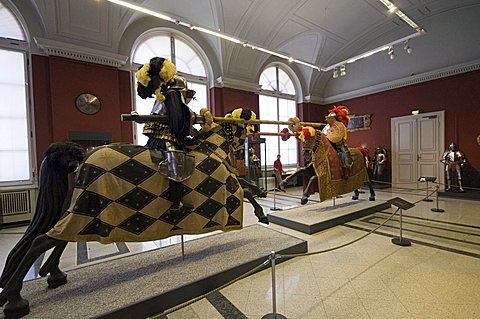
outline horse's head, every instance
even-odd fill
[[[49,166],[53,167],[57,170],[61,170],[67,173],[70,173],[76,170],[76,169],[80,163],[84,159],[85,153],[83,149],[79,144],[71,142],[60,142],[51,144],[47,149],[44,155],[44,159],[48,164]]]
[[[257,126],[250,124],[246,124],[237,122],[235,123],[222,123],[221,125],[227,135],[227,139],[234,151],[236,152],[244,150],[245,139],[249,136],[253,134],[258,130]],[[256,120],[256,115],[253,111],[246,109],[238,108],[229,113],[224,117],[227,118],[239,119],[248,120]]]
[[[311,155],[314,151],[314,150],[317,134],[321,134],[321,132],[310,126],[299,126],[296,134],[296,138],[300,141],[302,142],[303,151]]]

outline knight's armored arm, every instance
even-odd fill
[[[386,158],[385,154],[381,153],[380,153],[378,157],[378,164],[384,164],[386,162]]]
[[[458,158],[458,163],[462,168],[467,162],[467,160],[465,155],[463,151],[457,150],[455,156],[456,154],[456,158]]]
[[[450,164],[449,155],[448,157],[449,151],[445,151],[447,152],[444,152],[440,160],[440,162],[444,164],[444,165],[448,165]]]

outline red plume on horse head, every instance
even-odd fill
[[[349,123],[349,116],[350,112],[348,108],[348,107],[341,105],[339,106],[335,106],[332,109],[328,110],[329,114],[335,114],[336,117],[338,121],[340,121],[347,127]]]

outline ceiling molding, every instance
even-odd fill
[[[215,87],[221,87],[221,88],[225,87],[247,91],[251,92],[258,93],[262,86],[257,83],[253,83],[241,80],[223,77],[218,77],[215,82]]]
[[[420,83],[442,78],[473,71],[480,70],[480,58],[469,62],[447,67],[437,70],[407,77],[400,79],[364,88],[349,92],[327,97],[321,98],[320,104],[328,104],[351,99],[363,96],[386,91],[395,89]]]
[[[120,55],[108,52],[84,47],[62,42],[35,37],[34,39],[37,46],[50,56],[58,56],[71,59],[111,66],[118,68],[124,67],[128,59],[128,56]]]
[[[310,95],[304,97],[303,102],[308,103],[320,104],[324,104],[324,98],[316,96]]]

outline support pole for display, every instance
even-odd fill
[[[276,258],[278,258],[275,252],[276,251],[272,251],[270,257],[270,259],[272,267],[272,309],[273,309],[272,313],[267,314],[262,317],[262,319],[286,319],[286,317],[282,315],[277,313],[276,304],[276,286],[275,273],[275,269],[276,261],[275,263]]]
[[[185,235],[181,234],[181,244],[182,256],[182,260],[186,259],[185,258],[184,240],[184,236]]]
[[[403,231],[402,212],[403,211],[400,207],[399,213],[400,225],[399,230],[400,232],[399,237],[394,238],[391,240],[392,242],[393,243],[400,246],[411,246],[411,242],[407,239],[403,238],[402,231]]]
[[[426,190],[427,194],[423,201],[428,202],[433,202],[433,200],[429,198],[429,182],[434,182],[436,179],[436,177],[425,177],[423,176],[419,178],[418,181],[422,182],[426,182]]]
[[[272,211],[278,211],[282,209],[277,207],[276,206],[276,187],[274,188],[273,197],[273,207],[269,209]]]
[[[423,199],[423,201],[427,202],[431,202],[434,200],[430,199],[429,198],[429,191],[428,180],[426,180],[426,183],[427,195],[425,199]]]
[[[438,200],[439,194],[438,196],[439,191],[439,187],[440,186],[436,185],[436,208],[431,208],[431,211],[434,212],[445,212],[445,210],[444,209],[440,209],[438,205]]]
[[[334,196],[332,198],[333,206],[334,208],[336,204],[335,200],[336,202],[336,197]]]
[[[399,208],[399,216],[400,226],[399,228],[400,236],[392,239],[392,243],[401,246],[411,246],[411,242],[407,239],[403,238],[403,210],[406,210],[411,208],[415,206],[414,204],[402,199],[398,197],[386,201],[389,203]]]

